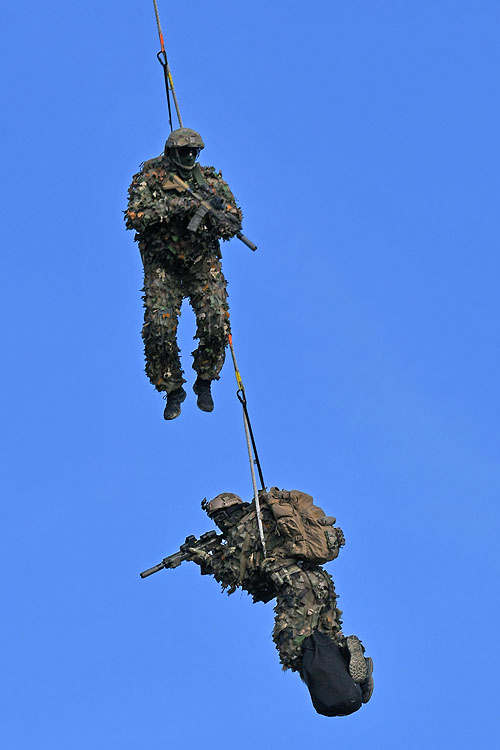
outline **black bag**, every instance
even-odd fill
[[[359,684],[355,683],[348,672],[348,665],[339,648],[328,635],[316,631],[304,641],[301,675],[309,690],[312,702],[317,713],[327,716],[345,716],[357,711],[362,706],[361,691]]]

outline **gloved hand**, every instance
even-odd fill
[[[218,196],[214,196],[210,201],[211,206],[216,210],[223,210],[225,207],[225,203],[222,197]]]
[[[202,550],[191,547],[187,549],[189,555],[188,559],[192,561],[201,566],[207,563],[210,559],[210,555],[206,552]]]
[[[261,572],[265,572],[265,573],[269,572],[270,567],[276,562],[276,558],[274,557],[265,557],[260,564],[260,566]]]

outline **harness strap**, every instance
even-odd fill
[[[198,187],[201,188],[208,183],[205,180],[202,172],[199,163],[196,163],[191,173],[196,181]]]

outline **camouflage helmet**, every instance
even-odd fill
[[[165,150],[172,148],[193,147],[199,149],[204,149],[204,143],[199,133],[189,128],[179,128],[170,133],[165,144]]]
[[[214,498],[208,503],[205,498],[201,504],[202,509],[206,511],[209,516],[211,517],[218,511],[222,509],[226,509],[235,505],[242,505],[243,503],[242,499],[234,493],[221,493]]]

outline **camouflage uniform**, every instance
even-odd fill
[[[193,354],[194,358],[193,366],[199,379],[209,382],[218,378],[224,362],[230,328],[225,277],[222,272],[219,239],[227,240],[237,232],[233,224],[216,222],[207,214],[196,233],[186,228],[198,205],[188,193],[178,191],[168,174],[179,172],[186,183],[198,193],[202,188],[208,200],[219,199],[219,203],[241,220],[242,215],[227,184],[213,167],[201,167],[197,164],[194,170],[187,175],[165,154],[145,163],[140,171],[134,176],[130,187],[128,208],[125,214],[127,229],[135,229],[144,267],[144,297],[145,314],[142,334],[145,346],[146,372],[155,388],[168,394],[181,388],[184,381],[176,338],[178,319],[183,298],[189,298],[197,319],[196,339],[200,342]]]
[[[341,630],[341,612],[336,606],[336,596],[333,581],[330,575],[319,566],[291,562],[287,560],[285,570],[276,572],[283,580],[282,585],[277,585],[277,597],[275,609],[275,625],[273,631],[273,638],[280,656],[280,661],[285,669],[300,670],[302,658],[302,644],[313,632],[318,631],[328,636],[338,644],[343,637]]]
[[[216,550],[195,560],[200,565],[202,574],[211,574],[230,595],[239,587],[248,592],[255,602],[260,601],[267,602],[276,597],[273,637],[283,668],[300,671],[302,660],[302,646],[305,639],[315,631],[323,633],[337,643],[341,643],[343,638],[341,630],[341,612],[336,606],[336,596],[333,582],[329,574],[318,565],[288,557],[283,547],[283,538],[276,533],[276,525],[270,509],[265,501],[265,494],[261,492],[261,510],[267,555],[264,560],[259,536],[255,509],[249,504],[237,506],[222,521],[216,513],[213,518],[224,534],[224,540]]]

